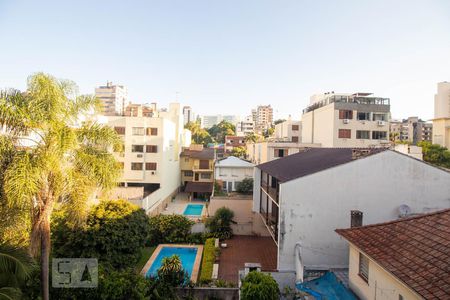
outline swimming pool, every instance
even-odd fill
[[[190,216],[201,216],[202,214],[203,209],[204,205],[202,204],[188,204],[185,209],[183,215]]]
[[[147,263],[146,264],[141,272],[145,277],[156,276],[159,269],[161,265],[163,258],[172,256],[173,255],[179,255],[183,268],[188,274],[192,282],[196,282],[199,272],[200,264],[202,255],[203,247],[202,245],[182,245],[162,244],[157,247]]]

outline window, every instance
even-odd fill
[[[121,135],[125,135],[125,127],[114,127],[114,131],[115,130],[117,134]]]
[[[298,136],[293,136],[292,138],[292,142],[298,142],[299,140]]]
[[[356,133],[356,139],[370,139],[370,131],[357,130]]]
[[[207,160],[200,160],[199,167],[201,169],[209,169],[209,161]]]
[[[143,170],[143,163],[132,162],[131,165],[131,170]]]
[[[298,131],[299,129],[299,125],[292,125],[292,130],[294,131]]]
[[[142,127],[132,127],[132,135],[144,135],[144,128]]]
[[[387,119],[386,114],[382,113],[374,113],[373,116],[373,121],[386,121]]]
[[[353,111],[351,110],[339,110],[339,119],[353,119]]]
[[[387,132],[385,131],[372,131],[372,139],[381,140],[386,140],[387,138]]]
[[[370,120],[370,113],[366,112],[358,112],[357,115],[357,120]]]
[[[193,171],[184,171],[184,176],[189,177],[193,177]]]
[[[146,145],[146,152],[149,153],[157,153],[157,145]]]
[[[157,163],[154,163],[150,162],[152,163],[147,163],[145,164],[146,170],[156,170],[157,168]]]
[[[351,138],[351,130],[349,129],[339,129],[338,134],[338,138],[344,138],[348,139]]]
[[[147,133],[145,134],[154,136],[158,135],[158,128],[147,128]]]
[[[368,258],[361,253],[359,253],[359,273],[358,273],[367,283],[368,281],[369,277],[369,262]]]
[[[211,174],[209,173],[202,173],[201,175],[201,179],[210,179],[211,178]]]
[[[142,145],[132,145],[132,152],[140,152],[140,153],[144,152],[144,146]]]
[[[274,149],[274,157],[283,157],[288,155],[288,149]]]

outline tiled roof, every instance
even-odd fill
[[[377,153],[386,149],[382,148],[364,149],[341,148],[309,148],[304,151],[258,165],[258,168],[276,178],[281,182],[285,182],[308,175],[336,166],[349,162],[355,159],[354,151],[359,151],[360,152],[365,151],[369,154]]]
[[[342,236],[386,270],[403,282],[417,293],[426,299],[448,299],[450,292],[450,209],[445,209],[437,212],[389,222],[346,229],[337,229],[336,232]]]
[[[207,159],[209,160],[214,159],[214,149],[208,148],[201,150],[196,150],[184,149],[181,153],[180,155],[186,157],[188,157],[200,159]]]

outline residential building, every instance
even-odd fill
[[[417,117],[409,117],[408,119],[398,120],[390,120],[390,132],[392,136],[396,140],[410,143],[415,145],[419,142],[424,141],[432,142],[432,130],[433,126],[432,123],[425,122]]]
[[[157,112],[156,103],[152,103],[151,105],[141,104],[136,104],[130,103],[125,107],[124,111],[123,116],[132,117],[136,117],[140,116],[145,117],[152,117],[157,114]]]
[[[259,105],[256,109],[252,110],[252,115],[253,121],[255,125],[255,131],[259,133],[263,132],[272,126],[273,122],[273,108],[269,105]]]
[[[213,193],[214,183],[214,172],[215,150],[211,148],[203,148],[203,145],[191,144],[188,148],[184,148],[180,155],[181,159],[181,182],[185,192],[190,193],[190,199],[209,199]]]
[[[287,120],[281,123],[275,125],[274,138],[278,141],[296,142],[295,143],[301,142],[301,122],[299,121],[292,121],[290,116]]]
[[[450,150],[450,82],[439,82],[438,87],[437,94],[435,95],[434,106],[433,133],[433,139],[432,137],[433,144],[438,144]]]
[[[333,92],[312,96],[309,106],[303,110],[302,121],[302,143],[320,143],[324,147],[363,147],[376,146],[388,144],[389,138],[390,102],[389,98],[382,98],[373,96],[369,93],[339,94]]]
[[[232,115],[211,115],[207,116],[203,116],[201,119],[201,124],[202,128],[210,128],[213,126],[218,124],[223,121],[226,121],[234,125],[235,125],[239,122],[240,118],[238,116]]]
[[[245,136],[251,134],[255,132],[255,124],[253,120],[252,116],[248,116],[243,120],[241,121],[236,124],[236,135],[239,136]]]
[[[423,156],[422,147],[417,146],[408,144],[395,144],[393,148],[394,150],[399,152],[410,156],[420,160],[423,160]]]
[[[194,122],[196,121],[196,117],[191,107],[189,106],[184,106],[183,109],[183,124],[185,125],[190,122]]]
[[[247,159],[252,162],[256,164],[260,164],[274,160],[280,158],[303,151],[308,148],[322,147],[320,144],[309,144],[292,142],[288,142],[278,141],[272,139],[265,141],[253,143],[246,143],[246,149]]]
[[[254,164],[234,156],[230,156],[228,157],[217,161],[215,165],[215,179],[220,182],[222,186],[224,191],[229,192],[236,191],[238,186],[244,179],[249,178],[253,178],[253,172]]]
[[[357,210],[363,213],[365,223],[369,224],[390,221],[406,214],[431,212],[450,207],[450,172],[433,166],[395,151],[379,148],[311,148],[302,152],[256,166],[254,176],[253,211],[260,214],[277,247],[277,269],[281,272],[295,272],[302,282],[303,271],[318,270],[328,270],[332,268],[344,268],[348,266],[348,248],[345,242],[334,233],[335,228],[348,228],[351,211]]]
[[[349,242],[349,286],[360,299],[448,299],[450,295],[450,283],[449,279],[450,261],[449,245],[450,241],[450,209],[445,209],[437,212],[409,217],[389,222],[345,229],[337,229],[336,232]]]
[[[246,143],[245,142],[245,137],[241,136],[227,136],[229,135],[225,136],[225,145],[224,145],[226,154],[227,153],[231,153],[234,147],[245,147]]]
[[[120,181],[122,187],[115,191],[115,195],[129,195],[129,200],[139,205],[149,213],[157,210],[177,192],[180,185],[180,164],[179,157],[182,147],[190,145],[190,131],[183,129],[179,103],[172,103],[167,111],[154,112],[154,116],[144,116],[142,110],[138,110],[138,116],[112,116],[104,117],[107,124],[113,128],[123,138],[124,146],[121,152],[114,153],[122,167],[123,171]]]
[[[101,110],[103,115],[108,116],[123,115],[125,105],[128,101],[128,97],[127,88],[122,85],[113,85],[112,82],[107,82],[106,86],[100,86],[95,89],[95,95],[101,102]]]

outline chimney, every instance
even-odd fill
[[[350,226],[351,228],[355,227],[359,227],[363,225],[363,212],[362,212],[358,210],[351,210],[351,222]]]

